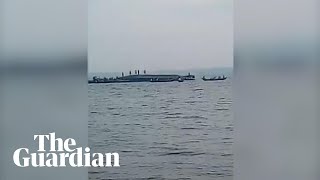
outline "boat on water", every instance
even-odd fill
[[[191,75],[189,72],[188,75],[184,76],[181,77],[185,80],[195,80],[195,75]]]
[[[158,74],[160,75],[154,74],[147,74],[145,70],[144,73],[145,74],[140,74],[139,70],[137,70],[136,69],[135,74],[132,75],[130,70],[129,75],[125,76],[123,72],[121,77],[115,77],[108,78],[104,77],[102,78],[95,76],[90,80],[87,82],[90,84],[109,83],[120,83],[139,82],[171,82],[175,81],[182,82],[185,80],[194,80],[195,76],[190,74],[190,72],[187,76],[183,76],[172,74]]]
[[[207,78],[204,76],[201,78],[205,81],[222,81],[227,79],[227,77],[223,76],[222,77],[220,76],[216,77],[216,76],[212,78]]]

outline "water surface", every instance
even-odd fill
[[[89,168],[89,179],[95,179],[99,180],[106,179],[207,179],[232,180],[233,161],[232,148],[233,137],[231,80],[216,82],[205,82],[201,80],[192,81],[161,83],[150,83],[146,82],[140,83],[110,84],[89,84],[89,145],[93,152],[119,152],[121,168]]]

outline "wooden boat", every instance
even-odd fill
[[[207,79],[207,77],[206,79],[204,75],[202,79],[205,81],[220,81],[225,80],[228,78],[224,76],[222,77],[220,76],[216,77],[216,76],[212,78]]]
[[[185,80],[195,80],[195,75],[191,75],[189,72],[188,75],[184,76],[181,77]]]

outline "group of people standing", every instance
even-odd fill
[[[135,75],[139,75],[140,74],[140,70],[135,70]],[[129,71],[129,75],[132,75],[132,73],[133,72]],[[122,73],[122,77],[125,75],[123,71]],[[146,70],[144,70],[143,73],[146,74]]]

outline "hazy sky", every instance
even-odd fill
[[[227,67],[232,67],[233,61],[233,0],[124,0],[89,0],[89,58],[88,62],[89,68],[89,72],[114,72],[127,71],[137,69],[145,69],[153,71],[162,70],[178,70],[198,68]]]
[[[50,59],[50,63],[61,62],[65,62],[69,59],[74,59],[76,62],[80,56],[81,61],[86,60],[87,46],[87,1],[83,0],[70,0],[66,1],[62,0],[56,0],[52,1],[44,0],[30,0],[26,1],[16,0],[0,0],[0,49],[3,53],[0,52],[0,61],[2,60],[1,55],[11,63],[45,63]]]

